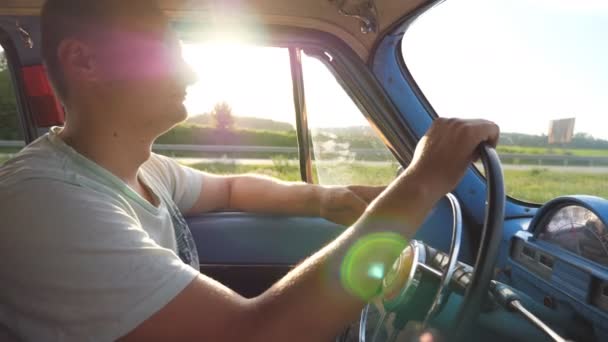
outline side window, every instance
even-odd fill
[[[325,64],[317,58],[303,54],[302,63],[308,122],[313,150],[313,172],[318,183],[324,185],[348,185],[352,184],[371,185],[388,185],[396,176],[399,164],[378,136],[362,113]]]
[[[17,109],[16,96],[10,73],[8,62],[4,50],[0,44],[0,165],[21,149],[24,143],[22,132]]]
[[[292,82],[288,48],[282,48],[252,46],[233,43],[183,43],[183,53],[184,57],[198,77],[198,82],[189,88],[185,103],[189,116],[187,120],[159,138],[155,145],[155,151],[175,158],[181,163],[198,169],[217,174],[257,173],[292,181],[301,181],[299,167]]]

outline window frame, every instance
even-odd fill
[[[273,25],[264,26],[264,35],[247,34],[244,42],[262,46],[285,48],[296,51],[325,51],[333,57],[331,63],[320,59],[334,76],[343,89],[363,114],[373,129],[400,165],[405,166],[411,161],[417,140],[407,124],[372,72],[370,65],[366,64],[351,48],[339,39],[331,34],[314,30]],[[312,163],[311,146],[305,142],[310,140],[308,126],[304,126],[297,130],[298,140],[300,154],[299,159],[301,167],[304,166],[304,170],[300,169],[303,181],[312,182]],[[174,24],[181,39],[188,42],[201,41],[201,37],[214,36],[206,33],[213,32],[213,28],[203,27],[204,23],[176,22]],[[294,103],[296,115],[296,122],[306,122],[306,118],[302,116],[306,105],[306,97],[303,93],[304,98],[296,99],[295,95],[298,90],[294,88]],[[292,79],[295,87],[299,81],[294,79],[293,70],[302,70],[301,62],[292,57],[291,63],[296,63],[292,68]],[[308,139],[301,139],[300,134],[308,135]],[[226,32],[230,36],[230,31]]]
[[[313,156],[312,141],[308,121],[308,116],[306,102],[307,98],[305,91],[303,68],[302,61],[302,50],[295,47],[288,47],[289,52],[293,93],[294,108],[296,119],[296,134],[298,145],[298,156],[300,168],[301,180],[311,184],[314,183],[313,166]]]

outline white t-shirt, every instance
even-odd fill
[[[21,340],[34,341],[111,341],[125,335],[167,304],[198,275],[198,256],[189,229],[180,213],[191,208],[198,198],[203,180],[202,173],[179,165],[171,159],[154,154],[141,168],[139,176],[160,202],[159,207],[153,206],[111,173],[73,150],[57,136],[61,128],[53,128],[50,133],[37,140],[0,168],[0,333],[3,329]]]

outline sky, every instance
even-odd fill
[[[406,33],[403,44],[404,58],[416,81],[440,116],[478,117],[497,121],[504,132],[517,132],[546,135],[550,120],[573,117],[577,118],[575,132],[585,132],[601,138],[608,138],[607,120],[608,106],[608,0],[447,0],[420,17]],[[209,111],[214,103],[224,100],[231,104],[236,115],[255,116],[293,123],[295,119],[287,49],[253,47],[236,44],[185,44],[184,55],[198,73],[202,81],[190,89],[186,104],[191,115]],[[304,76],[309,94],[309,108],[315,108],[313,126],[333,126],[366,124],[361,115],[342,91],[322,64],[311,58],[304,58]]]
[[[517,132],[535,134],[548,134],[549,120],[576,117],[575,132],[585,132],[599,138],[608,139],[608,1],[570,0],[449,0],[421,16],[407,32],[403,44],[404,59],[417,83],[440,116],[479,117],[496,121],[504,132]]]

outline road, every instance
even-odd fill
[[[555,172],[571,172],[578,173],[601,174],[608,173],[608,167],[596,167],[574,166],[549,166],[523,165],[503,164],[503,168],[506,170],[521,170],[544,169]],[[243,158],[239,159],[221,158],[175,158],[181,163],[188,165],[203,163],[207,163],[211,164],[216,163],[246,165],[261,165],[268,166],[273,165],[273,161],[269,159],[247,159]],[[356,163],[360,165],[379,166],[377,167],[395,165],[390,163],[381,161],[357,161]],[[298,165],[298,160],[289,160],[288,162],[293,165]],[[328,164],[332,162],[324,162]]]

